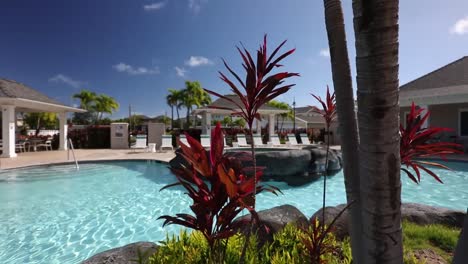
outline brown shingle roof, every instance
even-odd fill
[[[57,101],[21,83],[19,83],[13,80],[4,79],[0,79],[0,97],[13,98],[19,98],[37,101],[48,103],[52,104],[63,105]]]
[[[460,59],[446,65],[423,76],[406,84],[401,86],[400,89],[405,90],[418,90],[434,88],[447,87],[453,86],[468,85],[468,56],[465,56]]]

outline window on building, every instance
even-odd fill
[[[460,111],[459,118],[459,126],[460,136],[468,136],[468,109],[464,109]]]

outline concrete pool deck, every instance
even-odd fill
[[[122,149],[120,150],[110,149],[76,149],[75,152],[78,162],[83,161],[124,160],[137,160],[141,159],[146,160],[154,160],[168,162],[175,157],[174,151],[166,150],[168,151],[152,153],[141,150]],[[19,155],[14,158],[0,158],[0,169],[9,169],[40,165],[65,163],[69,162],[72,163],[74,162],[72,154],[70,151],[70,159],[67,159],[67,151],[61,151],[56,150],[52,151],[29,152],[17,153]],[[464,154],[462,155],[451,155],[447,156],[447,160],[468,162],[468,154]],[[340,146],[332,146],[333,149],[340,149]]]
[[[78,162],[83,161],[115,160],[136,160],[141,159],[154,160],[168,162],[175,157],[174,151],[156,152],[157,153],[146,152],[142,150],[138,150],[134,151],[130,149],[117,150],[109,149],[76,149],[75,154]],[[14,158],[0,158],[0,169],[8,169],[39,165],[63,163],[69,162],[72,163],[74,162],[72,154],[70,151],[70,159],[67,159],[67,151],[42,151],[38,152],[32,152],[16,153],[19,155]]]

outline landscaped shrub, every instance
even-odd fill
[[[75,149],[82,148],[110,148],[110,126],[91,126],[81,129],[74,129],[69,131],[68,136],[72,141]]]
[[[302,229],[298,228],[292,224],[288,224],[287,226],[274,235],[271,243],[267,242],[262,247],[258,248],[257,237],[255,234],[251,235],[247,248],[245,256],[245,263],[265,264],[306,263],[310,263],[309,255],[302,241],[306,236]],[[165,263],[184,264],[201,264],[210,263],[211,255],[210,249],[203,236],[200,232],[196,231],[189,234],[185,231],[182,231],[178,237],[167,238],[155,254],[151,256],[148,262],[150,264],[161,264]],[[339,264],[346,264],[351,263],[351,252],[349,238],[342,241],[338,241],[331,235],[326,241],[341,248],[336,254],[331,254],[327,255],[322,258],[322,263]],[[229,264],[239,263],[241,252],[245,238],[242,234],[236,234],[230,238],[222,241],[226,244],[224,263]]]
[[[206,240],[211,252],[212,261],[218,261],[222,262],[225,256],[225,244],[221,241],[235,235],[238,230],[247,223],[240,221],[233,221],[243,209],[248,210],[254,219],[258,222],[258,216],[254,208],[254,201],[253,196],[255,192],[269,191],[276,194],[279,190],[275,187],[269,186],[257,186],[253,183],[262,176],[262,170],[252,175],[246,173],[250,168],[243,168],[240,160],[223,153],[224,142],[220,124],[218,124],[212,132],[211,139],[211,146],[209,155],[197,140],[187,135],[188,146],[179,142],[182,151],[181,155],[189,165],[181,164],[181,168],[170,168],[179,182],[167,185],[163,189],[178,185],[182,185],[193,202],[190,208],[194,214],[178,214],[174,216],[164,215],[157,219],[165,219],[163,226],[171,224],[181,225],[201,232]],[[247,154],[243,154],[246,161],[252,158]]]

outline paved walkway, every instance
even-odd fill
[[[157,160],[167,162],[175,157],[174,151],[170,151],[154,153],[148,153],[141,150],[122,150],[100,149],[76,149],[75,152],[78,162],[83,161],[108,160],[142,159]],[[72,154],[70,151],[70,159],[67,158],[67,151],[42,151],[38,152],[32,152],[18,153],[18,157],[14,158],[0,158],[0,169],[6,169],[30,166],[39,165],[61,163],[70,162],[74,162]]]

